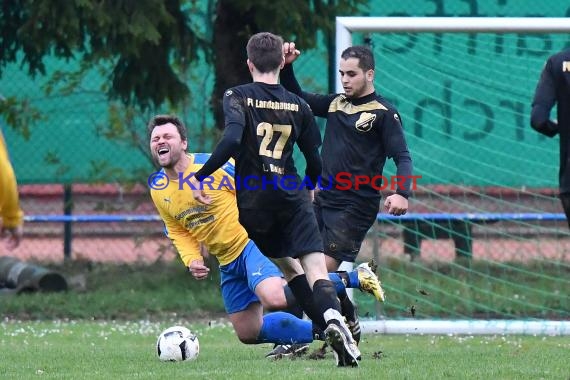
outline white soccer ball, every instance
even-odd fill
[[[188,328],[181,326],[173,326],[161,332],[157,341],[157,350],[158,358],[162,361],[182,361],[195,360],[199,354],[199,342],[197,336],[191,332]]]

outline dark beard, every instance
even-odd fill
[[[159,157],[153,154],[152,156],[152,160],[156,167],[158,167],[166,169],[172,169],[174,166],[174,161],[171,159],[170,163],[166,165],[161,165],[159,161]]]

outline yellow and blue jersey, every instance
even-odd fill
[[[12,165],[11,165],[6,145],[2,134],[0,130],[0,219],[1,223],[0,224],[7,228],[13,228],[23,224],[23,213],[19,205],[19,198],[16,180]]]
[[[247,233],[239,222],[237,205],[235,196],[234,165],[231,161],[214,172],[204,184],[204,192],[211,197],[212,202],[206,205],[194,200],[190,186],[185,180],[193,173],[197,172],[209,158],[210,154],[198,153],[188,155],[190,159],[190,164],[184,173],[181,173],[178,179],[170,178],[165,188],[160,190],[151,187],[151,197],[165,225],[167,235],[174,244],[183,263],[187,266],[194,260],[202,259],[200,252],[200,243],[204,244],[211,255],[215,256],[221,265],[229,264],[239,256],[249,241]]]

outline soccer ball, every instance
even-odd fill
[[[195,360],[199,354],[199,342],[197,336],[191,332],[188,328],[181,326],[173,326],[161,332],[157,341],[157,350],[158,358],[162,361],[182,361]]]

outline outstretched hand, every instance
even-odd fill
[[[384,208],[389,214],[397,216],[403,215],[407,213],[408,207],[408,200],[402,196],[398,194],[392,194],[386,198],[384,204]]]
[[[295,44],[294,42],[284,42],[283,47],[283,52],[285,59],[285,64],[291,64],[301,53],[300,51],[296,49]]]
[[[190,181],[192,192],[194,199],[201,203],[206,204],[210,204],[211,202],[211,197],[206,194],[200,182],[193,176],[190,180]]]

